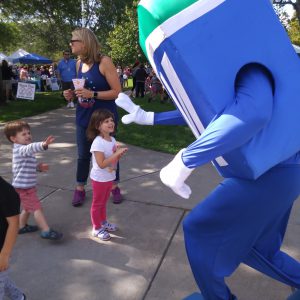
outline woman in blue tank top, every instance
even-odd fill
[[[72,203],[73,206],[81,206],[85,199],[85,192],[84,187],[87,181],[89,173],[91,155],[90,150],[91,144],[86,137],[86,131],[92,113],[97,109],[109,109],[114,115],[116,127],[117,127],[118,115],[115,100],[121,91],[121,85],[114,65],[110,58],[106,56],[101,56],[100,51],[100,45],[97,38],[91,30],[87,28],[78,28],[72,32],[72,38],[70,42],[72,53],[79,56],[76,67],[77,69],[77,78],[84,78],[84,87],[74,90],[76,91],[68,90],[64,91],[64,95],[67,101],[70,101],[74,96],[78,97],[78,104],[76,110],[76,134],[78,151],[77,172],[76,176],[77,184]],[[114,203],[120,203],[122,200],[119,187],[117,185],[119,178],[119,167],[118,169],[115,184],[112,190],[113,199]]]

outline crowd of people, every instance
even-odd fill
[[[16,99],[17,88],[17,84],[19,81],[24,82],[32,83],[36,84],[36,89],[41,92],[48,91],[52,90],[52,78],[57,78],[57,85],[60,85],[59,74],[57,68],[57,64],[49,65],[20,65],[10,64],[7,60],[2,60],[0,66],[0,70],[1,90],[0,105],[5,105],[11,101]]]
[[[132,67],[127,66],[123,69],[120,65],[116,67],[119,78],[121,86],[124,88],[128,87],[128,79],[131,78],[133,82],[131,90],[131,97],[136,98],[143,98],[148,94],[148,103],[155,99],[159,97],[160,103],[164,103],[170,98],[159,79],[156,75],[154,71],[149,65],[141,63],[137,60]]]

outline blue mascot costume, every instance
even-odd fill
[[[193,209],[183,222],[186,250],[195,279],[201,291],[198,299],[213,300],[225,300],[236,299],[225,283],[224,278],[231,275],[238,266],[242,262],[275,279],[296,288],[300,288],[300,263],[280,250],[293,203],[300,194],[300,124],[299,120],[300,102],[300,63],[283,28],[273,10],[270,0],[142,0],[138,8],[141,45],[158,76],[177,106],[177,110],[163,113],[146,112],[136,105],[125,94],[120,94],[115,103],[129,112],[121,120],[126,124],[133,122],[144,125],[164,124],[169,125],[188,124],[196,138],[195,142],[180,151],[170,163],[160,171],[161,181],[183,198],[189,198],[192,189],[184,182],[195,168],[211,161],[225,180]],[[288,299],[300,299],[297,292]]]

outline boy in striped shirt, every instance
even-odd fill
[[[22,211],[20,215],[20,225],[19,234],[27,233],[37,231],[39,226],[41,230],[40,234],[43,239],[58,240],[62,239],[62,234],[50,228],[47,223],[36,191],[37,179],[37,171],[44,172],[48,171],[49,168],[47,164],[40,163],[38,164],[35,155],[37,153],[47,150],[49,145],[55,141],[53,136],[48,136],[44,142],[32,142],[32,137],[29,124],[27,122],[20,120],[7,123],[4,129],[4,132],[9,141],[13,143],[13,156],[12,163],[13,179],[12,184],[18,193],[21,199]],[[33,213],[34,218],[38,226],[27,225],[27,222],[31,213]]]

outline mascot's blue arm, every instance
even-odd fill
[[[257,65],[253,65],[244,70],[237,78],[235,99],[233,103],[226,107],[222,114],[209,124],[201,136],[184,151],[182,157],[184,163],[187,167],[192,168],[202,165],[246,143],[265,126],[271,118],[273,105],[273,97],[271,80],[263,68]],[[154,120],[154,124],[167,125],[181,125],[186,124],[179,110],[169,112],[155,113]]]
[[[159,113],[155,113],[154,118],[154,124],[165,125],[187,125],[182,115],[179,110],[173,110],[175,111],[170,111]]]

